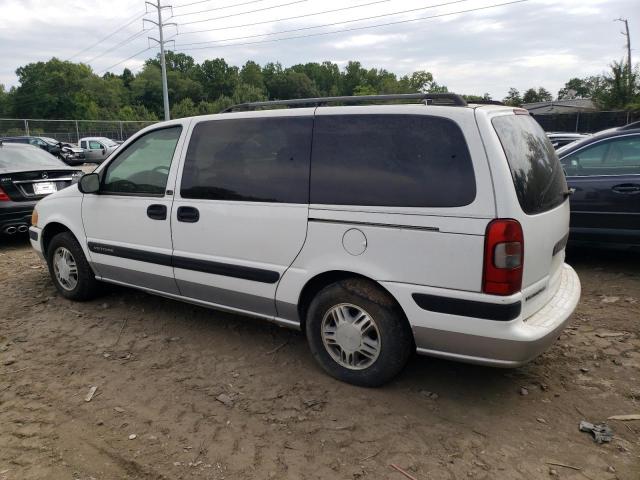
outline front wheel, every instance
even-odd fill
[[[80,245],[70,232],[63,232],[54,236],[47,249],[47,259],[50,275],[56,288],[62,296],[69,299],[79,301],[89,300],[97,294],[98,288],[98,283],[92,270],[88,263]]]
[[[326,372],[338,379],[355,385],[372,387],[384,384],[397,375],[404,367],[411,353],[414,349],[411,330],[403,314],[393,299],[375,283],[361,279],[348,279],[328,286],[318,293],[311,303],[307,314],[306,331],[309,344],[313,355]]]

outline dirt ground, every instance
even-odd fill
[[[507,371],[415,356],[398,380],[380,389],[357,388],[328,378],[314,363],[301,334],[253,319],[216,312],[122,288],[106,287],[103,297],[88,303],[73,303],[58,297],[45,268],[23,239],[0,240],[0,480],[29,479],[407,479],[389,465],[395,464],[417,479],[640,479],[640,422],[607,420],[612,415],[640,413],[640,256],[592,251],[574,252],[569,259],[582,279],[583,297],[569,329],[547,353],[525,368]],[[599,445],[577,428],[580,421],[607,422],[615,433],[611,443]],[[90,403],[84,400],[92,385],[98,387]]]

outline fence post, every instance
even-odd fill
[[[121,121],[119,122],[120,130],[120,139],[118,140],[123,141],[123,122]]]
[[[29,131],[28,120],[26,119],[24,119],[24,123],[25,133],[26,136],[29,136]]]
[[[77,140],[78,145],[79,143],[79,133],[78,120],[75,120],[75,125]]]
[[[576,121],[575,132],[578,133],[579,123],[580,114],[580,110],[577,111]]]
[[[627,124],[629,124],[629,121],[630,111],[627,111],[626,120],[625,126]]]

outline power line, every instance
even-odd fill
[[[84,52],[93,48],[106,40],[107,40],[133,23],[146,15],[146,11],[141,14],[137,15],[127,23],[96,42],[84,48],[72,56],[67,58],[68,61]]]
[[[180,4],[173,7],[174,9],[183,8],[185,7],[203,3],[207,3],[214,0],[200,0],[198,1],[192,2],[184,4]]]
[[[263,2],[267,0],[252,0],[241,3],[219,7],[212,8],[193,12],[177,14],[171,16],[171,18],[175,17],[184,16],[215,11],[222,10],[245,5]],[[208,2],[212,0],[204,0]],[[200,2],[194,2],[197,3],[202,3]],[[173,7],[176,8],[181,8],[179,7]],[[188,5],[183,5],[186,6]]]
[[[212,45],[201,47],[193,47],[180,49],[184,51],[205,49],[214,47],[218,48],[223,47],[227,47],[251,45],[276,42],[280,41],[303,38],[322,36],[346,32],[363,30],[368,29],[415,22],[465,13],[467,13],[495,8],[530,1],[528,0],[513,0],[513,1],[481,7],[434,15],[412,19],[402,20],[380,24],[330,31],[331,32],[322,32],[310,34],[285,37],[275,39],[250,42],[246,42],[217,45]]]
[[[183,22],[182,25],[186,25],[198,23],[202,23],[217,20],[234,17],[263,11],[279,8],[305,2],[309,0],[296,0],[287,3],[279,4],[259,9],[252,10],[241,12],[236,13],[223,16],[215,17],[187,22]]]
[[[138,52],[137,52],[129,57],[114,64],[104,69],[99,72],[101,74],[106,72],[112,69],[112,68],[121,64],[136,57],[141,54],[155,47],[148,47],[144,49]]]
[[[319,15],[352,9],[388,2],[392,0],[377,0],[362,4],[361,4],[313,13],[300,15],[278,19],[251,23],[247,24],[215,28],[202,30],[182,32],[180,35],[209,32],[212,31],[216,31],[239,28],[286,21],[296,19]],[[470,0],[462,0],[466,2]]]
[[[286,33],[291,33],[295,32],[340,25],[375,19],[419,11],[466,2],[471,0],[454,0],[452,1],[413,9],[394,12],[373,16],[366,17],[338,22],[334,22],[326,24],[279,31],[240,37],[228,38],[212,41],[193,42],[176,45],[176,47],[202,44],[209,43],[215,43],[268,36]],[[337,10],[342,10],[355,7],[347,7]],[[371,2],[375,4],[380,2]],[[323,14],[328,12],[319,12]],[[308,14],[311,15],[318,15],[316,14]],[[359,5],[362,6],[369,4]]]
[[[97,59],[102,57],[108,53],[114,50],[131,42],[144,34],[147,30],[143,28],[142,30],[137,32],[115,45],[111,47],[99,54],[89,59],[84,63],[90,63]]]

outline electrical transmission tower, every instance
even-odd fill
[[[172,6],[168,5],[161,5],[161,0],[156,0],[156,4],[150,1],[145,1],[145,4],[152,7],[157,10],[158,18],[157,22],[145,18],[143,21],[150,22],[158,27],[159,34],[159,38],[148,37],[149,39],[158,43],[160,47],[160,56],[163,96],[163,103],[164,117],[165,121],[170,119],[170,114],[167,79],[165,53],[164,47],[166,43],[172,42],[174,40],[164,40],[164,27],[169,26],[173,26],[177,28],[177,24],[173,22],[169,23],[163,23],[162,15],[162,11],[167,8],[172,9]]]

